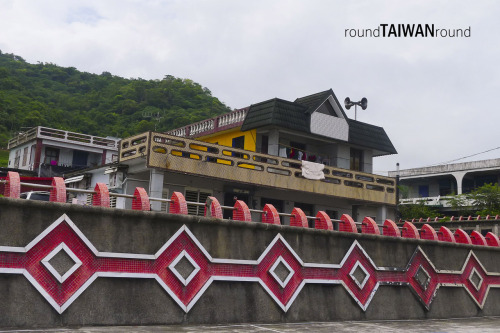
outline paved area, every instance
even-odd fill
[[[0,329],[0,333],[4,333],[23,332],[23,333],[36,332],[64,333],[68,332],[91,333],[101,333],[115,332],[119,333],[180,332],[184,333],[191,332],[227,333],[266,332],[352,332],[400,332],[404,331],[409,332],[500,332],[500,317],[485,317],[479,318],[436,320],[400,321],[371,321],[349,322],[307,323],[275,324],[239,324],[217,325],[177,326],[132,326],[90,327],[55,329],[17,330]]]

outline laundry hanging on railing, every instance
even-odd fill
[[[303,160],[301,168],[302,168],[302,176],[308,179],[320,180],[325,178],[323,170],[324,170],[324,164],[316,163]]]

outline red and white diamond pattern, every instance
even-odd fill
[[[397,285],[409,287],[428,310],[439,287],[464,287],[478,306],[482,308],[491,287],[500,287],[500,273],[488,273],[471,250],[461,271],[451,271],[437,270],[419,246],[405,268],[389,267],[377,267],[357,241],[353,242],[340,264],[304,263],[279,233],[257,260],[213,259],[187,227],[183,226],[153,255],[99,252],[75,225],[67,215],[63,215],[25,247],[14,247],[0,246],[0,274],[23,274],[30,282],[59,313],[64,312],[97,277],[151,278],[157,281],[185,312],[189,311],[213,281],[239,281],[258,282],[284,311],[288,310],[306,283],[327,284],[341,284],[364,311],[380,285]],[[61,276],[52,266],[49,261],[62,250],[76,263]],[[182,259],[187,259],[194,268],[185,278],[175,268]],[[274,272],[279,265],[284,265],[289,272],[283,280]],[[420,269],[424,272],[427,278],[424,285],[416,278]],[[356,270],[362,270],[362,282],[356,276]]]

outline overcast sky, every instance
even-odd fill
[[[358,110],[358,120],[384,127],[399,154],[374,159],[374,172],[394,170],[397,161],[403,169],[441,163],[495,148],[500,146],[499,116],[497,102],[500,89],[500,2],[480,0],[470,1],[391,1],[269,0],[265,1],[221,0],[137,1],[0,0],[0,50],[5,53],[16,53],[31,63],[46,62],[99,74],[105,71],[128,78],[160,79],[167,75],[191,79],[210,89],[215,96],[232,108],[238,108],[276,97],[289,100],[332,88],[339,100],[368,98],[368,109]],[[383,24],[434,24],[435,28],[458,29],[470,28],[470,37],[454,38],[431,37],[423,38],[359,38],[345,37],[345,29],[373,29]],[[462,161],[498,158],[500,153],[498,149]],[[354,118],[354,110],[345,111],[349,117]]]

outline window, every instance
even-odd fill
[[[352,170],[359,171],[363,171],[363,151],[358,149],[351,148],[350,153],[350,169]]]
[[[244,149],[244,141],[245,137],[244,136],[240,136],[232,139],[232,147],[235,148]]]
[[[44,163],[47,164],[53,165],[57,165],[59,156],[59,149],[52,148],[48,147],[46,147],[45,152],[45,158]]]
[[[23,153],[23,159],[22,166],[26,166],[27,162],[28,152],[28,147],[25,147]]]
[[[212,195],[211,191],[207,190],[190,189],[186,189],[185,194],[186,201],[188,202],[205,203],[208,196],[212,196]],[[204,206],[199,205],[187,204],[188,212],[189,215],[193,215],[204,216]]]
[[[20,160],[20,154],[21,150],[19,148],[15,153],[14,168],[19,168]]]
[[[269,137],[267,135],[263,135],[261,139],[261,153],[267,154],[268,152],[268,147]]]
[[[418,187],[419,193],[419,197],[429,197],[429,186],[427,185],[419,185]]]

